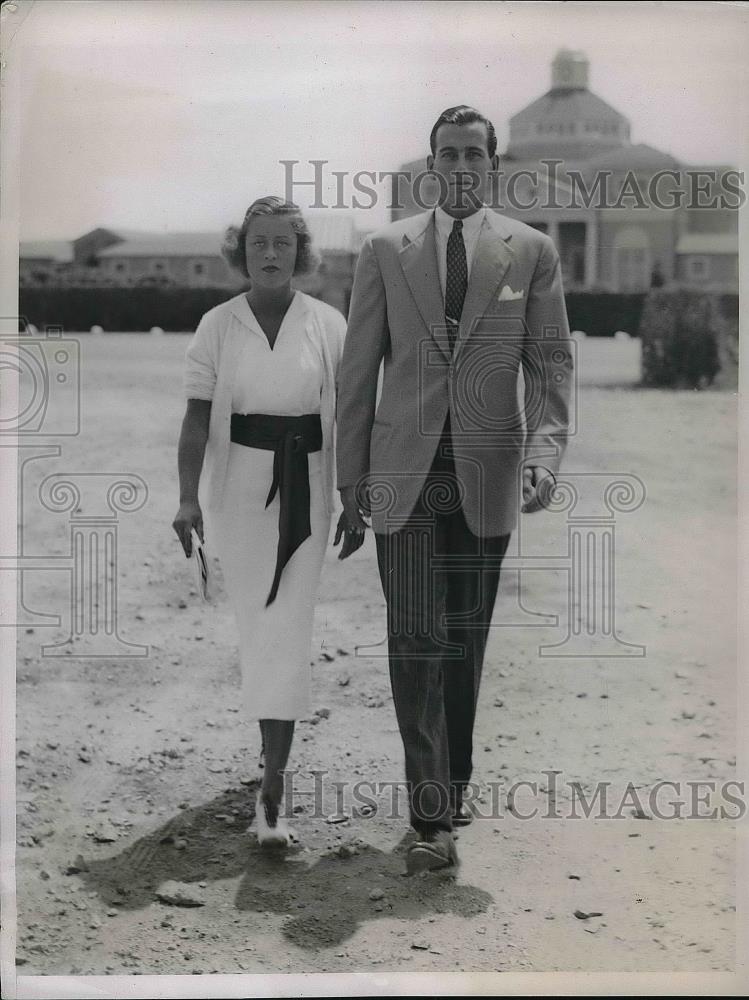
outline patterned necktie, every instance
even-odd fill
[[[455,220],[447,242],[446,268],[445,315],[447,324],[451,350],[454,348],[468,283],[468,273],[466,252],[462,232],[463,223],[459,220]]]

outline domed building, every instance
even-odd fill
[[[723,165],[685,165],[668,153],[642,143],[632,144],[630,120],[589,89],[589,61],[582,51],[559,50],[551,65],[551,89],[510,118],[508,147],[500,157],[500,170],[492,207],[549,234],[559,249],[566,291],[643,292],[652,284],[676,281],[728,291],[738,291],[738,238],[736,198],[728,199],[728,207],[700,207],[727,194],[720,181],[731,168]],[[400,183],[392,212],[393,220],[415,214],[436,201],[437,183],[421,182],[416,199],[408,184]],[[695,183],[706,185],[699,207],[688,207]],[[401,167],[415,177],[425,170],[424,157]],[[689,175],[702,170],[702,182]],[[491,108],[481,109],[492,118]]]
[[[598,154],[630,144],[630,123],[625,117],[588,89],[588,61],[583,53],[561,50],[552,63],[552,88],[510,119],[510,136],[506,157],[514,159],[540,159],[550,154],[572,160],[588,159]]]

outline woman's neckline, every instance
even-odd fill
[[[298,300],[301,293],[297,290],[294,290],[288,305],[282,316],[280,323],[276,332],[272,343],[257,314],[250,303],[249,298],[247,293],[243,293],[243,297],[247,305],[249,311],[258,331],[262,334],[270,350],[274,350],[283,329]]]

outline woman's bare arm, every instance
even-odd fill
[[[198,499],[198,489],[208,436],[211,407],[211,402],[207,400],[189,399],[181,430],[178,448],[178,467],[180,490],[180,504],[178,512],[173,523],[173,527],[179,538],[187,557],[192,555],[191,531],[194,527],[202,541],[203,527],[202,513]]]

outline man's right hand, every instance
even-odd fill
[[[364,533],[368,525],[364,518],[370,513],[365,490],[359,489],[355,486],[343,487],[339,492],[344,510],[339,522],[334,542],[335,547],[344,537],[344,544],[339,555],[339,559],[345,559],[360,547],[364,539]]]
[[[370,525],[363,519],[369,516],[371,512],[366,487],[348,486],[340,490],[341,500],[349,525],[356,528],[365,529]]]
[[[187,558],[192,555],[192,548],[191,531],[194,527],[200,539],[204,542],[202,513],[199,503],[195,501],[181,504],[172,525],[181,543]]]

